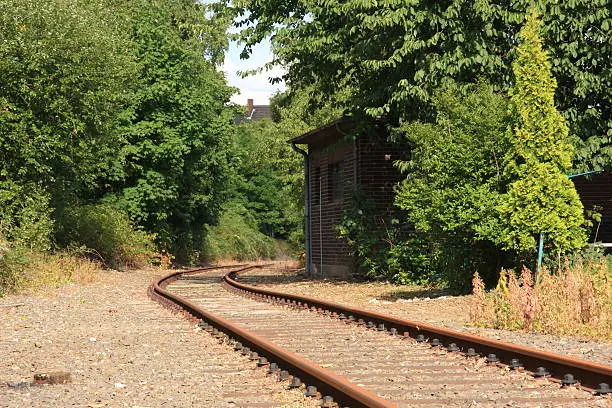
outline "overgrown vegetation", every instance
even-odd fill
[[[292,150],[287,140],[325,123],[338,115],[339,111],[328,104],[315,111],[309,111],[307,101],[310,96],[308,92],[287,92],[275,96],[271,102],[273,120],[266,119],[254,122],[242,123],[235,128],[231,149],[233,153],[229,175],[230,184],[227,202],[217,224],[205,227],[205,243],[202,254],[207,261],[216,261],[222,259],[249,260],[289,255],[302,256],[304,248],[303,190],[304,186],[303,158]]]
[[[537,238],[543,233],[551,250],[560,254],[578,250],[586,244],[585,223],[582,204],[567,174],[570,170],[573,151],[565,121],[554,106],[555,79],[551,75],[549,56],[542,48],[539,14],[532,9],[520,34],[513,69],[516,80],[509,97],[484,81],[471,85],[448,84],[433,93],[431,105],[436,114],[434,121],[412,121],[403,123],[393,131],[393,136],[407,143],[411,153],[411,159],[395,163],[407,177],[396,189],[396,205],[403,210],[379,235],[370,233],[379,228],[367,222],[374,214],[347,214],[339,230],[370,275],[418,283],[426,281],[444,284],[457,291],[466,292],[473,272],[477,270],[488,285],[496,283],[500,268],[535,264]]]
[[[351,210],[345,212],[341,221],[336,227],[339,238],[345,240],[355,257],[355,270],[369,278],[385,278],[401,284],[423,284],[438,281],[434,267],[439,253],[435,248],[428,244],[426,236],[420,236],[411,231],[406,224],[400,224],[400,212],[394,216],[381,217],[375,212],[373,203],[361,194],[356,194]]]
[[[86,247],[85,256],[94,257],[109,267],[139,266],[151,262],[159,263],[174,257],[184,263],[197,261],[197,254],[201,253],[205,224],[215,224],[222,201],[227,197],[230,148],[234,117],[238,111],[227,103],[234,90],[227,85],[219,69],[227,42],[226,28],[230,20],[220,8],[190,0],[168,1],[141,0],[125,3],[108,0],[52,0],[45,2],[7,0],[3,3],[0,18],[0,209],[0,233],[8,244],[3,255],[3,287],[16,287],[49,251]]]
[[[383,115],[394,137],[410,144],[411,158],[398,164],[407,178],[397,189],[397,213],[376,225],[363,199],[344,219],[338,231],[351,245],[367,275],[407,283],[440,282],[464,291],[476,269],[487,283],[496,283],[499,269],[534,263],[536,238],[543,232],[557,259],[585,245],[583,210],[567,173],[612,166],[610,38],[610,13],[605,0],[579,0],[558,4],[545,1],[491,2],[368,2],[282,3],[277,0],[224,1],[203,4],[195,0],[137,0],[125,3],[114,0],[6,0],[0,18],[0,291],[17,287],[30,280],[62,281],[64,275],[45,272],[66,261],[66,270],[78,270],[74,258],[94,259],[111,268],[172,261],[186,265],[225,258],[245,260],[278,254],[278,239],[288,242],[297,254],[303,248],[303,160],[285,141],[348,113],[359,123]],[[233,92],[220,69],[228,42],[227,27],[240,14],[245,53],[271,33],[276,62],[284,64],[289,90],[273,99],[274,120],[234,125],[240,109],[228,102]],[[526,26],[518,32],[531,5]]]
[[[96,281],[100,267],[99,263],[88,258],[80,251],[68,251],[52,254],[19,247],[11,247],[8,242],[0,234],[0,297],[17,290],[36,290],[42,287],[51,286],[67,283],[88,283]]]
[[[272,258],[277,255],[276,241],[259,230],[255,219],[251,217],[247,209],[239,205],[226,206],[220,217],[218,225],[207,227],[205,244],[203,248],[204,258],[209,261],[232,260],[241,261]]]
[[[69,209],[60,217],[63,228],[58,234],[58,242],[66,247],[78,245],[82,245],[89,249],[92,256],[108,267],[118,268],[125,267],[142,267],[149,264],[162,264],[162,254],[157,252],[155,244],[155,235],[137,228],[129,218],[128,214],[108,204],[103,204],[76,206]]]
[[[523,268],[518,278],[512,270],[502,270],[497,286],[490,292],[485,291],[484,284],[479,275],[475,274],[473,281],[473,296],[470,311],[470,318],[473,324],[503,329],[531,331],[536,330],[542,333],[558,335],[572,335],[612,340],[612,277],[610,259],[602,258],[584,261],[580,259],[572,263],[566,259],[563,265],[557,269],[543,268],[536,278],[530,269]]]
[[[508,112],[508,99],[503,95],[494,93],[490,85],[481,83],[463,91],[454,86],[439,91],[434,97],[434,104],[438,113],[435,123],[410,122],[401,126],[398,137],[404,137],[411,149],[411,160],[397,163],[399,168],[407,176],[397,189],[396,205],[404,211],[406,221],[416,229],[416,234],[428,249],[425,253],[435,254],[430,260],[432,272],[422,278],[446,284],[457,290],[465,290],[473,271],[478,270],[490,283],[494,282],[500,267],[511,260],[493,244],[502,227],[495,207],[502,201],[508,180],[503,173],[504,156],[511,145],[507,129],[512,120]]]

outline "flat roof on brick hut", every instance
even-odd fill
[[[357,191],[374,204],[376,211],[381,217],[392,213],[394,196],[394,187],[402,178],[399,172],[393,165],[394,161],[400,158],[401,152],[400,148],[388,141],[388,135],[382,123],[376,121],[369,130],[358,130],[354,121],[346,117],[334,121],[290,140],[293,147],[304,156],[305,181],[306,251],[307,255],[306,266],[307,272],[317,275],[334,276],[349,276],[357,270],[356,261],[345,242],[338,238],[336,227],[340,222],[344,212],[350,210],[355,204],[354,198]],[[295,145],[308,145],[305,150]]]

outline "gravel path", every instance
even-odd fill
[[[421,288],[397,285],[381,282],[351,282],[331,280],[310,280],[295,272],[282,272],[277,269],[258,269],[241,276],[238,280],[261,287],[314,297],[397,316],[407,319],[429,323],[454,330],[473,334],[587,360],[607,365],[612,365],[612,343],[604,341],[595,341],[575,338],[474,327],[467,324],[469,320],[468,310],[469,296],[445,296],[438,291],[425,291]]]
[[[42,296],[11,296],[0,299],[0,407],[133,407],[293,407],[312,406],[313,402],[305,402],[300,391],[287,391],[273,378],[265,376],[263,369],[256,369],[238,359],[230,348],[222,345],[187,321],[151,301],[146,294],[147,285],[166,271],[139,271],[130,273],[100,272],[100,282],[89,285],[66,285]],[[56,370],[69,371],[72,377],[72,383],[52,385],[29,386],[35,373]]]

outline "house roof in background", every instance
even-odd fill
[[[248,99],[246,110],[245,114],[237,117],[235,121],[237,124],[246,123],[250,121],[255,121],[265,119],[272,119],[272,113],[270,105],[253,105],[253,99]]]
[[[272,113],[271,110],[270,105],[253,105],[252,109],[247,111],[247,119],[254,121],[272,117]]]

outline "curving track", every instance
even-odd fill
[[[236,350],[241,359],[269,367],[271,374],[278,375],[268,363],[274,363],[308,385],[317,386],[319,393],[315,396],[328,395],[334,397],[322,400],[322,406],[379,407],[435,406],[532,407],[603,407],[612,406],[608,397],[597,396],[574,385],[561,387],[558,381],[547,377],[535,379],[531,371],[522,369],[512,370],[505,364],[516,358],[528,369],[535,370],[541,365],[559,378],[568,373],[582,380],[583,385],[596,389],[602,381],[610,383],[612,368],[481,338],[318,300],[261,290],[238,281],[236,276],[253,268],[237,266],[197,270],[169,275],[151,287],[151,294],[169,304],[178,305],[194,316],[205,321],[204,327]],[[496,354],[487,359],[477,356],[465,357],[469,347],[484,355]],[[456,344],[458,351],[446,351],[451,342]],[[435,346],[434,337],[440,341],[441,346]],[[287,377],[287,387],[292,378]]]

